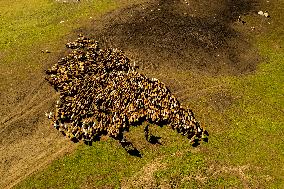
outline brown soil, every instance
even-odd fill
[[[125,50],[131,56],[143,63],[145,67],[150,66],[157,69],[174,67],[183,70],[194,70],[204,74],[223,75],[232,74],[237,75],[247,73],[254,71],[259,60],[259,56],[250,44],[248,37],[234,28],[242,24],[237,21],[238,16],[255,13],[257,4],[256,1],[244,0],[232,0],[228,1],[220,0],[206,1],[202,0],[194,1],[188,1],[188,6],[184,1],[162,0],[132,6],[109,14],[100,21],[95,21],[93,27],[81,30],[87,33],[92,33],[99,41],[103,41],[106,45]]]
[[[44,112],[50,109],[57,95],[53,92],[50,96],[51,91],[46,83],[41,83],[39,87],[35,87],[37,92],[32,93],[30,97],[27,97],[18,104],[19,109],[14,109],[10,115],[2,121],[0,129],[0,155],[0,174],[2,177],[0,184],[0,188],[10,188],[28,175],[41,168],[42,166],[47,164],[59,156],[74,149],[74,144],[70,143],[67,139],[63,138],[62,135],[49,126],[50,124],[44,116]]]
[[[55,130],[49,126],[52,124],[45,118],[45,112],[51,111],[57,97],[57,95],[53,89],[45,82],[44,78],[43,69],[49,64],[53,64],[61,53],[62,52],[49,54],[51,57],[45,66],[41,61],[39,64],[42,65],[42,69],[31,74],[28,74],[26,69],[21,73],[24,75],[30,75],[23,80],[18,79],[9,90],[1,94],[0,118],[0,174],[2,178],[0,182],[0,188],[10,188],[26,177],[58,157],[68,152],[71,152],[75,147],[75,145],[71,143]],[[45,58],[39,56],[45,56],[39,50],[37,57],[44,62]],[[15,74],[15,78],[21,77]],[[10,84],[8,81],[6,84]]]

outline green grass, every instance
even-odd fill
[[[110,184],[114,187],[119,185],[119,181],[125,176],[130,176],[141,168],[145,160],[136,159],[131,157],[127,156],[124,151],[120,149],[118,151],[116,146],[113,141],[111,142],[102,142],[97,144],[93,147],[82,145],[77,149],[76,154],[71,155],[64,158],[60,160],[54,162],[53,166],[50,167],[41,174],[37,175],[33,180],[29,180],[29,182],[26,182],[23,188],[77,188],[83,184],[87,181],[92,182],[93,178],[97,180],[94,186]],[[128,161],[133,163],[129,169],[125,169],[125,165]]]
[[[118,7],[117,1],[109,0],[85,1],[78,4],[74,3],[69,4],[58,3],[54,0],[28,0],[26,1],[0,1],[0,14],[1,12],[0,23],[1,27],[0,34],[0,68],[1,72],[0,77],[0,97],[6,109],[4,115],[9,114],[14,103],[17,103],[18,99],[24,98],[29,93],[30,87],[36,85],[42,80],[33,78],[43,78],[42,74],[47,65],[54,62],[54,57],[60,54],[64,50],[64,45],[70,38],[74,38],[79,32],[73,32],[91,21],[90,17],[96,18],[107,12],[112,10]],[[40,52],[47,49],[55,55],[51,56]],[[10,91],[17,91],[13,95]],[[66,22],[60,23],[62,21]]]
[[[0,68],[4,71],[8,70],[7,66],[17,73],[19,72],[16,71],[29,67],[31,71],[41,68],[42,62],[41,63],[42,57],[39,56],[41,48],[56,52],[60,49],[62,49],[62,45],[67,40],[67,36],[74,30],[81,26],[82,23],[91,17],[97,17],[101,14],[111,10],[116,7],[115,1],[108,0],[102,1],[89,1],[78,4],[72,4],[56,3],[52,0],[41,0],[37,1],[33,0],[28,0],[26,1],[1,1],[0,6],[1,18],[0,22],[1,26],[0,35],[1,40],[0,43],[1,54],[2,56]],[[66,21],[63,23],[59,23],[62,21]]]
[[[96,142],[93,146],[79,145],[75,152],[55,161],[45,169],[35,173],[19,184],[14,188],[87,188],[107,186],[111,188],[119,188],[124,180],[140,180],[136,173],[156,160],[165,165],[153,173],[154,185],[163,185],[181,188],[225,188],[229,187],[242,188],[246,187],[257,188],[284,188],[283,171],[284,163],[283,124],[284,120],[283,113],[284,54],[283,49],[284,41],[282,32],[283,28],[274,26],[267,34],[255,37],[255,45],[265,59],[257,68],[256,73],[237,77],[227,76],[201,78],[200,83],[205,86],[226,86],[221,90],[228,90],[234,99],[229,107],[221,112],[210,105],[208,94],[216,92],[219,88],[209,90],[206,94],[192,99],[190,103],[196,114],[206,124],[210,134],[209,143],[203,143],[197,148],[193,148],[185,138],[167,128],[153,128],[153,132],[162,137],[164,145],[160,146],[153,146],[145,142],[142,127],[132,128],[129,135],[143,155],[143,159],[128,155],[114,140]],[[70,35],[73,36],[74,30],[81,27],[88,22],[90,16],[95,17],[120,6],[114,1],[85,1],[84,3],[67,5],[45,0],[33,0],[21,1],[0,1],[1,23],[0,37],[1,59],[0,69],[3,70],[0,83],[1,91],[10,87],[3,84],[9,83],[17,85],[31,79],[30,73],[42,70],[44,61],[49,62],[54,61],[39,53],[41,49],[48,49],[55,52],[62,51],[64,43]],[[185,71],[175,75],[178,78],[187,78],[190,73]],[[274,15],[281,21],[281,17],[275,9]],[[60,24],[61,19],[66,22]],[[275,47],[282,45],[282,49]],[[200,115],[205,114],[205,119]]]
[[[38,44],[49,41],[55,41],[64,36],[72,30],[80,26],[82,22],[92,16],[98,16],[102,13],[109,11],[116,7],[115,1],[109,0],[89,1],[77,4],[75,3],[55,3],[55,1],[49,0],[41,0],[37,1],[33,0],[29,0],[24,2],[20,1],[10,1],[8,4],[5,0],[1,2],[1,12],[3,12],[1,22],[0,21],[2,29],[0,35],[1,39],[1,49],[11,50],[9,49],[16,47],[21,47],[21,50],[28,46],[33,46],[34,44]],[[60,24],[61,20],[66,22]]]

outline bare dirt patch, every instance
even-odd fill
[[[99,41],[103,41],[110,46],[117,47],[124,50],[143,62],[147,66],[152,65],[152,68],[169,67],[176,67],[180,69],[195,70],[202,72],[204,74],[222,75],[232,74],[237,75],[254,71],[259,60],[258,52],[251,45],[248,37],[244,34],[234,29],[234,25],[239,25],[238,16],[254,13],[258,5],[257,1],[244,0],[238,1],[226,1],[222,0],[206,1],[201,0],[197,1],[187,1],[188,5],[183,1],[161,0],[134,5],[112,13],[105,17],[100,21],[96,21],[91,29],[81,29],[88,33],[93,33]]]
[[[1,124],[0,133],[1,138],[0,142],[1,146],[0,151],[1,156],[0,159],[0,174],[4,178],[0,182],[1,188],[10,188],[35,171],[41,169],[41,167],[46,165],[59,156],[74,149],[75,145],[58,133],[53,131],[53,128],[49,127],[50,123],[44,118],[44,112],[48,110],[54,99],[54,95],[49,97],[43,95],[45,90],[43,89],[38,91],[43,93],[38,96],[33,94],[33,99],[24,102],[27,105],[18,110]]]
[[[2,103],[0,109],[1,114],[0,125],[0,174],[3,178],[0,182],[0,188],[9,188],[15,185],[29,175],[45,166],[55,159],[67,152],[71,152],[76,146],[52,129],[54,128],[49,127],[50,123],[44,116],[44,112],[51,110],[57,96],[57,95],[44,80],[43,72],[38,71],[31,74],[30,78],[26,78],[22,81],[16,80],[17,86],[11,86],[11,88],[2,95]],[[50,55],[55,59],[57,59],[57,53],[55,53]],[[19,77],[16,73],[14,77]],[[24,70],[25,74],[28,70]],[[39,51],[39,57],[41,52]],[[10,84],[8,81],[6,84]]]

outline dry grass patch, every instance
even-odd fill
[[[159,157],[157,158],[151,162],[145,165],[141,170],[131,177],[127,179],[122,181],[121,186],[122,189],[148,188],[154,188],[156,187],[156,183],[154,175],[155,172],[159,170],[163,170],[166,166],[166,164],[161,162],[161,161],[163,158],[164,157]]]

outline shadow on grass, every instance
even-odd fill
[[[122,132],[119,136],[115,137],[114,138],[114,139],[119,141],[120,145],[124,148],[129,155],[134,156],[141,158],[142,158],[142,155],[140,151],[134,146],[132,142],[128,141],[125,137]],[[162,145],[162,144],[160,140],[162,137],[156,136],[152,134],[151,133],[149,126],[152,124],[150,120],[149,122],[150,124],[147,124],[144,130],[145,139],[150,143],[154,145],[158,145],[156,144]],[[208,143],[209,132],[205,131],[204,132],[202,136],[197,135],[192,141],[192,137],[193,139],[194,134],[188,136],[188,139],[191,139],[192,144],[193,148],[199,146],[201,141]],[[102,135],[107,135],[107,133],[101,133],[101,135],[97,135],[91,140],[84,140],[84,144],[89,145],[87,146],[92,146],[93,142],[100,141]],[[142,125],[145,120],[139,120],[139,122],[135,122],[132,126],[137,127]],[[77,139],[78,138],[72,138],[71,141],[75,143],[79,142],[81,138]],[[161,123],[156,126],[163,127],[168,123]],[[129,127],[128,129],[125,131],[129,131]],[[66,136],[63,132],[62,134]]]
[[[120,141],[121,146],[127,151],[127,153],[133,156],[135,156],[141,158],[142,158],[142,155],[138,149],[134,147],[132,143],[124,139]]]
[[[206,131],[204,131],[203,136],[196,138],[192,141],[192,146],[195,147],[199,146],[201,143],[200,142],[202,141],[208,143],[209,139],[208,141],[209,133]]]
[[[149,141],[150,143],[155,145],[156,144],[162,145],[162,143],[160,141],[161,137],[156,136],[152,135],[149,137],[148,143]]]

